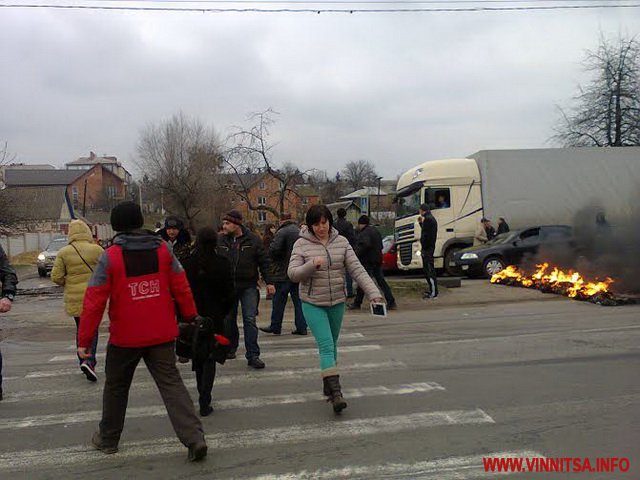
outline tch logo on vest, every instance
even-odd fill
[[[141,300],[160,296],[160,280],[152,280],[150,281],[133,282],[128,284],[131,294],[132,300]]]

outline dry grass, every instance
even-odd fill
[[[33,251],[31,252],[25,252],[19,255],[12,257],[11,262],[13,266],[20,265],[36,265],[37,261],[37,257],[40,251]]]

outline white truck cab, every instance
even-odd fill
[[[453,274],[456,270],[449,264],[451,256],[458,250],[473,244],[473,237],[475,229],[482,216],[480,174],[476,160],[468,158],[454,158],[428,161],[410,169],[401,176],[397,185],[395,233],[397,246],[398,267],[403,270],[422,269],[420,242],[421,229],[418,220],[418,208],[423,203],[428,204],[438,224],[438,233],[434,255],[436,268],[444,268]]]

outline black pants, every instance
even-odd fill
[[[433,254],[434,254],[434,249],[422,252],[423,269],[427,284],[426,295],[433,298],[438,296],[438,291],[436,273]]]
[[[204,434],[201,422],[195,411],[193,403],[177,368],[173,341],[165,344],[139,348],[125,348],[108,344],[105,370],[106,376],[103,397],[103,409],[100,432],[104,445],[117,447],[124,425],[130,388],[135,370],[140,360],[143,359],[159,390],[173,427],[180,441],[187,447],[204,441]]]
[[[199,405],[201,409],[208,407],[211,403],[212,399],[212,393],[216,372],[216,362],[212,359],[208,359],[202,362],[197,362],[192,365],[196,375],[197,387],[199,395]]]
[[[365,268],[370,277],[375,280],[375,281],[382,292],[388,305],[395,305],[395,299],[388,284],[385,279],[383,274],[381,265],[364,265]],[[364,296],[364,292],[359,284],[354,302],[354,306],[359,306],[362,304]]]

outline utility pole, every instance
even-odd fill
[[[379,223],[380,220],[380,197],[381,183],[382,177],[377,177],[378,186],[377,199],[377,214],[376,216]]]

